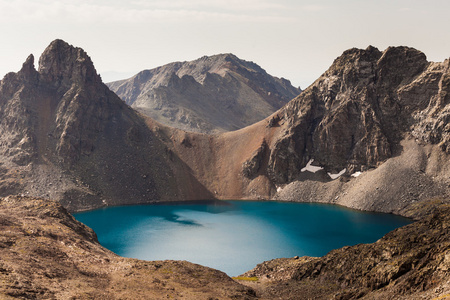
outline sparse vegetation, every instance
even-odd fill
[[[232,279],[240,281],[250,281],[255,282],[259,280],[258,277],[250,277],[242,276],[238,276],[236,277],[232,277]]]

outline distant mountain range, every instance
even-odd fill
[[[209,133],[215,133],[239,129],[261,120],[273,113],[299,94],[301,90],[292,86],[288,80],[271,76],[255,63],[242,60],[232,54],[221,54],[212,56],[206,56],[190,62],[175,62],[154,69],[142,71],[129,79],[108,83],[108,87],[132,107],[157,121],[166,125],[190,131]]]

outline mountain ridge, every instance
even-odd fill
[[[28,58],[21,72],[7,74],[0,84],[0,99],[2,118],[0,192],[4,195],[23,192],[31,195],[57,199],[72,210],[94,208],[99,206],[177,200],[210,199],[270,199],[337,203],[359,209],[399,213],[411,203],[441,194],[449,194],[448,159],[449,127],[448,60],[442,63],[428,63],[424,54],[412,48],[402,47],[389,48],[382,52],[373,47],[345,51],[318,80],[280,110],[263,120],[245,128],[217,135],[198,134],[169,127],[132,110],[102,83],[86,53],[61,41],[55,41],[44,53],[42,74],[34,70],[32,57]],[[324,169],[316,173],[302,171],[312,159]],[[374,178],[380,178],[384,192],[370,192],[374,184]],[[344,173],[338,180],[332,180],[327,174]],[[401,188],[390,186],[383,178],[397,182]],[[175,84],[184,84],[178,76],[170,75]],[[400,181],[405,176],[415,179],[410,182]],[[359,178],[350,176],[358,172],[364,173]],[[394,199],[389,199],[390,194],[399,196]],[[24,116],[17,121],[16,115]]]
[[[164,124],[186,130],[207,133],[213,133],[239,129],[262,119],[272,113],[302,91],[293,87],[288,80],[271,76],[257,64],[240,59],[232,53],[201,57],[195,61],[176,62],[152,69],[142,71],[128,80],[118,81],[106,84],[128,104],[143,113]]]
[[[172,149],[186,162],[203,185],[222,199],[270,199],[335,203],[359,209],[399,213],[410,204],[433,196],[450,194],[450,166],[447,149],[449,141],[448,120],[450,113],[448,93],[449,60],[439,63],[428,63],[424,54],[412,48],[402,47],[389,48],[382,52],[373,47],[345,51],[319,79],[281,109],[264,120],[242,129],[212,138],[186,133],[193,146],[189,148],[181,146],[175,132],[167,127],[166,136],[173,136]],[[302,171],[311,159],[324,170],[315,173]],[[334,174],[343,173],[338,180],[333,180],[327,173]],[[389,178],[400,185],[394,186],[382,178]],[[379,178],[381,187],[377,187],[374,178]],[[410,182],[400,180],[407,177],[415,179]],[[434,113],[427,115],[423,109],[427,108]],[[211,149],[217,154],[210,156]],[[432,144],[430,137],[435,137]],[[360,172],[364,175],[356,177]]]

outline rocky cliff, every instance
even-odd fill
[[[329,171],[335,172],[345,168],[351,173],[376,167],[381,163],[395,154],[400,140],[408,133],[424,143],[436,144],[448,155],[449,137],[448,125],[450,108],[449,59],[442,63],[428,62],[424,54],[414,49],[405,47],[391,47],[382,52],[372,46],[364,50],[352,49],[345,52],[333,64],[308,90],[285,107],[278,116],[287,123],[284,127],[282,135],[271,155],[270,170],[274,181],[285,182],[298,175],[308,160],[312,158]],[[294,151],[287,154],[285,144],[291,143]],[[303,161],[300,165],[295,162]]]
[[[190,62],[177,62],[153,69],[142,71],[130,79],[108,83],[108,87],[134,108],[157,121],[170,126],[190,131],[212,133],[234,130],[247,126],[263,119],[277,110],[302,91],[293,87],[288,80],[271,76],[255,63],[242,60],[232,54],[221,54],[212,56],[206,56]]]

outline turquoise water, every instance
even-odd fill
[[[112,207],[86,212],[74,214],[75,218],[95,230],[102,245],[118,255],[146,260],[185,260],[218,269],[232,276],[241,274],[255,267],[258,263],[275,258],[299,256],[322,256],[331,250],[348,245],[374,242],[388,232],[411,222],[409,219],[387,214],[361,212],[337,206],[318,204],[252,201],[216,201],[187,204],[170,204]]]

